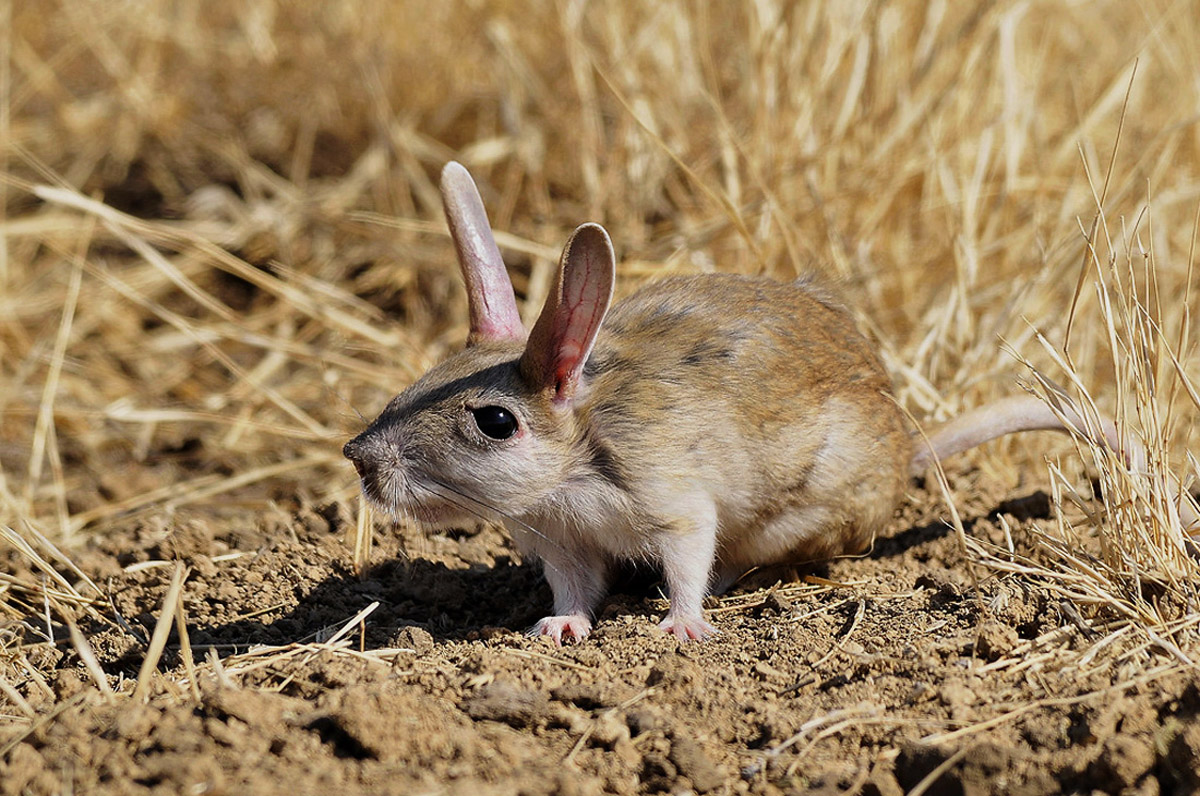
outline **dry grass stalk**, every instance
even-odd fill
[[[68,628],[71,641],[80,660],[100,692],[110,698],[114,692],[102,667],[91,645],[73,620],[68,620]]]
[[[0,676],[0,690],[17,709],[27,718],[33,719],[36,715],[36,712],[26,699],[3,676]]]
[[[381,665],[391,665],[397,655],[408,651],[400,648],[391,648],[362,651],[354,649],[352,641],[343,638],[336,641],[301,643],[256,647],[244,653],[235,653],[222,659],[216,649],[209,649],[205,663],[220,686],[226,688],[240,687],[234,677],[242,678],[265,669],[279,679],[270,686],[272,690],[281,691],[299,675],[306,671],[305,667],[320,655],[339,655]],[[177,686],[193,689],[198,680],[206,675],[205,667],[196,667],[195,674],[187,674],[174,681]],[[291,673],[284,675],[290,669]]]
[[[178,620],[177,611],[188,569],[182,562],[177,562],[169,587],[164,597],[162,607],[137,677],[137,682],[132,696],[135,701],[143,701],[148,697],[150,688],[154,680],[153,676],[166,646],[171,628]]]
[[[1196,665],[1178,644],[1195,648],[1197,638],[1190,621],[1178,622],[1180,611],[1192,616],[1200,602],[1200,563],[1196,556],[1195,500],[1174,473],[1167,421],[1197,407],[1177,408],[1177,398],[1196,394],[1186,371],[1177,365],[1191,352],[1174,349],[1168,333],[1171,323],[1186,327],[1188,315],[1178,318],[1165,316],[1153,250],[1139,248],[1137,227],[1125,231],[1123,252],[1114,248],[1104,213],[1098,213],[1093,227],[1107,243],[1109,254],[1102,257],[1094,239],[1085,239],[1085,268],[1094,275],[1095,310],[1117,397],[1115,415],[1119,435],[1127,441],[1120,452],[1105,444],[1099,430],[1103,414],[1068,349],[1059,349],[1039,332],[1036,339],[1067,379],[1074,401],[1028,359],[1023,360],[1035,378],[1035,389],[1053,408],[1070,399],[1086,425],[1075,434],[1079,455],[1092,464],[1099,477],[1104,516],[1094,514],[1087,524],[1098,534],[1099,550],[1087,553],[1086,536],[1062,510],[1064,493],[1080,507],[1090,506],[1090,496],[1079,495],[1072,480],[1057,466],[1050,467],[1054,504],[1058,509],[1058,534],[1036,533],[1034,538],[1046,560],[1017,562],[1011,550],[998,554],[974,545],[982,560],[996,568],[1038,578],[1076,604],[1115,613],[1130,621],[1155,644],[1189,666]],[[1159,591],[1172,598],[1164,603]]]
[[[371,506],[367,501],[364,496],[360,495],[357,504],[356,520],[353,526],[353,536],[351,540],[351,545],[353,552],[353,565],[356,573],[363,574],[370,561],[374,530],[373,513]]]
[[[199,701],[200,695],[198,686],[197,671],[187,624],[187,614],[184,599],[176,599],[175,623],[179,639],[180,654],[183,660],[184,669],[190,694],[193,700]]]
[[[933,744],[947,744],[964,737],[968,737],[1017,719],[1032,712],[1052,705],[1057,706],[1070,705],[1104,700],[1128,690],[1186,670],[1176,663],[1150,668],[1137,677],[1126,680],[1107,688],[1070,697],[1056,697],[1026,702],[1004,713],[983,721],[967,725],[955,730],[934,733],[921,739],[922,743]]]

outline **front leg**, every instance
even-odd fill
[[[703,639],[716,633],[717,629],[704,619],[702,605],[708,589],[716,548],[716,520],[715,510],[704,516],[691,518],[663,531],[658,543],[660,561],[670,596],[670,609],[660,626],[664,631],[671,632],[680,640]]]
[[[551,637],[557,646],[561,646],[564,633],[580,641],[588,635],[592,627],[592,617],[608,589],[610,577],[610,562],[602,552],[588,548],[556,549],[543,552],[544,575],[552,590],[555,615],[544,617],[528,633],[532,636],[546,635]]]

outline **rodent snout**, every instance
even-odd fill
[[[391,430],[386,430],[382,433],[375,427],[361,433],[346,443],[342,449],[343,454],[354,466],[359,477],[364,495],[375,504],[394,508],[406,504],[407,476],[402,461],[402,449]]]
[[[376,430],[368,429],[346,443],[342,450],[344,456],[351,461],[360,477],[364,482],[395,466],[401,453],[402,446],[396,441],[394,433],[380,433]]]
[[[351,461],[360,477],[362,477],[366,468],[364,457],[363,445],[361,441],[361,437],[356,437],[345,444],[342,451],[344,456]]]

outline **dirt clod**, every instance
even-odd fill
[[[787,597],[775,590],[770,593],[760,606],[760,610],[766,612],[772,612],[778,615],[782,615],[786,616],[792,612],[794,608],[793,604]]]
[[[424,629],[414,626],[406,626],[397,631],[392,639],[392,643],[395,647],[411,649],[418,655],[426,655],[434,650],[434,641],[432,635]]]
[[[696,685],[703,680],[703,674],[699,668],[694,662],[683,656],[675,653],[668,653],[660,658],[651,669],[646,681],[647,685],[672,689],[685,688]]]
[[[516,727],[526,727],[543,714],[549,698],[543,693],[527,690],[514,685],[505,680],[498,680],[481,688],[479,692],[464,700],[464,708],[471,719],[501,721]]]
[[[991,621],[981,624],[976,641],[976,651],[979,656],[988,661],[994,661],[1006,655],[1016,647],[1020,640],[1017,630],[1009,625],[998,622]]]
[[[1152,744],[1144,738],[1125,735],[1115,735],[1103,741],[1097,758],[1091,766],[1090,772],[1096,787],[1109,791],[1121,790],[1132,786],[1148,773],[1155,763],[1155,754]]]
[[[703,749],[699,743],[690,738],[676,736],[671,740],[670,759],[675,765],[681,775],[687,777],[698,792],[706,792],[716,789],[724,782],[724,776]]]
[[[1169,776],[1175,785],[1183,789],[1200,789],[1200,724],[1190,723],[1170,739],[1165,761],[1169,770]]]

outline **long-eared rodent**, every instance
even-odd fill
[[[1015,430],[1064,429],[1063,417],[1080,430],[1086,425],[1068,406],[1053,410],[1031,395],[1008,399],[950,421],[918,446],[890,393],[890,380],[873,349],[835,297],[808,279],[789,282],[735,275],[675,276],[651,284],[610,308],[616,261],[607,233],[597,224],[583,224],[568,239],[547,303],[528,336],[519,319],[514,294],[476,187],[464,167],[450,162],[442,172],[441,191],[470,302],[469,344],[397,396],[368,428],[344,446],[371,501],[385,509],[436,524],[481,517],[503,520],[521,550],[541,558],[554,596],[554,611],[533,628],[540,635],[585,637],[618,560],[647,560],[661,567],[670,592],[670,610],[660,626],[681,638],[701,638],[715,631],[702,614],[702,599],[756,566],[860,552],[892,516],[911,475],[938,459]],[[1117,431],[1107,421],[1096,433],[1118,450]]]

